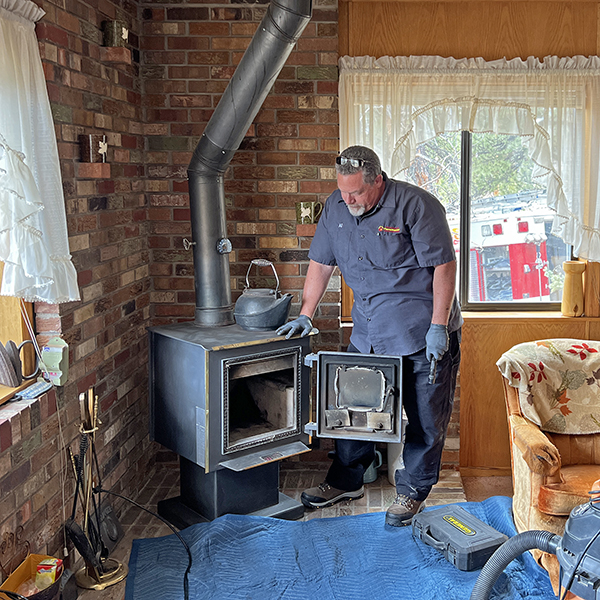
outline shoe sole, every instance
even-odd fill
[[[301,497],[301,501],[304,506],[312,509],[325,508],[343,500],[353,500],[362,498],[364,495],[364,490],[360,491],[354,492],[347,492],[330,500],[321,503],[313,502]]]

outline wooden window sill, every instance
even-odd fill
[[[590,317],[586,316],[576,317],[571,317],[565,316],[559,311],[488,311],[463,311],[462,314],[465,323],[481,321],[495,321],[500,320],[508,322],[529,321],[558,320],[562,321],[569,320],[583,322],[600,321],[600,317]]]
[[[23,382],[20,386],[16,387],[12,387],[6,386],[0,384],[0,406],[7,402],[14,397],[16,393],[26,388],[36,381],[34,380],[29,380]]]

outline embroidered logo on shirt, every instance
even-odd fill
[[[398,228],[386,227],[381,225],[378,229],[379,232],[394,233],[398,233],[400,232],[400,228]]]

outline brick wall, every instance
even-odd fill
[[[66,501],[69,507],[73,488],[69,465],[60,466],[59,415],[66,443],[77,451],[79,417],[78,394],[93,386],[100,400],[102,427],[97,441],[104,485],[134,498],[159,449],[147,439],[147,353],[145,328],[150,324],[194,317],[192,254],[183,249],[182,238],[190,235],[186,169],[198,139],[264,13],[265,4],[216,2],[209,7],[179,7],[171,4],[67,0],[37,0],[47,14],[36,27],[56,129],[65,194],[70,246],[83,300],[59,306],[36,305],[36,326],[41,344],[53,335],[60,335],[70,344],[70,373],[67,385],[33,403],[6,405],[0,413],[0,534],[22,527],[34,550],[59,555],[63,545],[60,470],[67,471]],[[294,309],[297,313],[312,229],[295,226],[295,201],[325,199],[334,186],[332,164],[338,148],[337,109],[337,0],[326,0],[315,6],[314,15],[226,173],[228,228],[234,248],[231,258],[233,301],[239,295],[250,259],[264,257],[276,263],[283,290],[294,292]],[[316,324],[323,330],[322,343],[336,349],[340,340],[337,323],[340,281],[326,297]],[[106,163],[81,163],[77,136],[92,133],[106,134],[109,147]],[[102,46],[102,23],[109,19],[122,19],[131,28],[128,49]],[[274,286],[272,275],[267,269],[252,281],[255,286]]]
[[[97,438],[103,485],[135,498],[153,458],[147,433],[147,354],[145,329],[150,315],[150,283],[144,167],[145,140],[142,119],[141,84],[139,72],[139,9],[136,3],[105,0],[38,0],[46,14],[36,27],[56,130],[65,197],[70,246],[79,281],[82,301],[56,306],[36,305],[35,310],[40,343],[59,333],[70,345],[70,371],[68,384],[35,402],[10,404],[0,408],[0,536],[24,526],[23,537],[31,542],[32,550],[61,556],[62,536],[61,449],[57,406],[66,443],[76,452],[80,419],[78,394],[93,385],[100,402],[101,430]],[[107,163],[86,163],[79,161],[79,134],[106,134],[108,147]],[[130,26],[129,48],[106,48],[102,46],[102,22],[117,17]],[[71,464],[62,463],[67,479],[65,495],[69,517],[73,487]]]
[[[231,257],[231,284],[234,302],[241,293],[251,259],[265,258],[275,263],[283,291],[293,293],[293,315],[298,313],[312,228],[295,224],[295,203],[302,200],[324,200],[335,187],[333,161],[338,149],[337,72],[337,0],[324,0],[315,4],[312,18],[283,69],[229,167],[225,182],[228,231],[234,250]],[[194,148],[266,9],[262,5],[217,3],[207,7],[178,7],[153,1],[142,10],[143,87],[148,154],[149,218],[151,259],[153,324],[195,316],[192,252],[183,249],[182,238],[191,238],[186,170]],[[322,333],[320,344],[336,349],[340,343],[339,320],[339,279],[327,295],[315,320]],[[253,266],[251,284],[255,287],[274,287],[275,281],[270,267],[258,273]]]

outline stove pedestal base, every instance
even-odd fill
[[[183,503],[181,496],[179,496],[158,502],[158,513],[173,525],[181,530],[197,523],[209,522],[210,520],[193,510]],[[272,506],[248,514],[252,516],[264,516],[289,520],[296,520],[303,517],[304,513],[304,506],[300,503],[282,493],[279,493],[279,502]]]
[[[180,461],[180,496],[158,502],[158,513],[180,529],[195,523],[210,521],[225,514],[236,514],[273,517],[291,520],[301,518],[305,512],[302,504],[279,492],[279,462],[274,462],[243,471],[220,469],[206,474],[203,468],[181,456]]]

